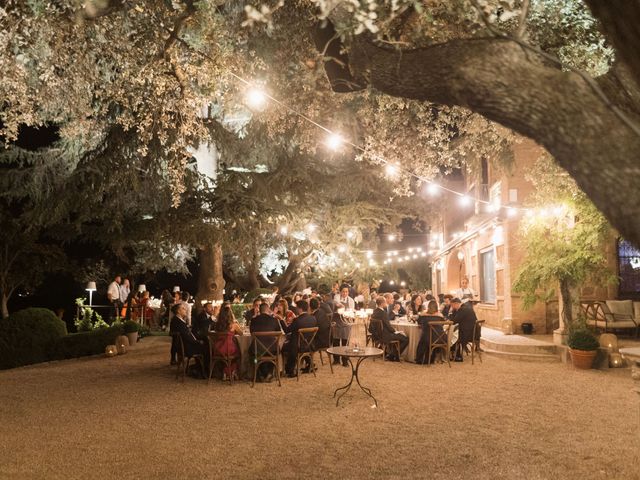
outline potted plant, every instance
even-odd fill
[[[125,334],[128,338],[130,346],[132,346],[136,344],[138,337],[138,332],[141,326],[136,322],[132,320],[128,320],[123,323],[123,330]]]
[[[579,369],[591,369],[599,347],[599,342],[594,333],[583,324],[578,324],[569,329],[567,343],[570,349],[570,355],[574,366]]]

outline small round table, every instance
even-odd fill
[[[378,348],[369,347],[354,349],[353,347],[345,346],[327,348],[327,351],[330,355],[347,357],[352,369],[350,381],[344,386],[339,388],[334,391],[334,399],[340,390],[344,390],[338,397],[336,401],[336,406],[338,406],[340,398],[349,390],[353,382],[354,378],[362,391],[373,399],[377,408],[377,401],[369,388],[362,386],[359,380],[358,373],[359,367],[362,362],[368,358],[380,356],[383,354],[383,350]],[[355,367],[351,359],[358,358]]]

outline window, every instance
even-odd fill
[[[619,288],[620,297],[636,298],[640,298],[640,250],[626,240],[619,239],[617,245],[618,269],[620,279]]]
[[[480,252],[480,300],[484,303],[496,304],[496,289],[495,258],[494,249],[492,248],[485,251]]]

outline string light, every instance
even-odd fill
[[[439,188],[437,184],[433,183],[427,183],[426,186],[426,191],[429,195],[434,196],[438,194],[439,192]]]
[[[385,167],[385,171],[387,176],[390,177],[395,177],[398,173],[398,167],[395,165],[391,163],[387,163]]]
[[[286,109],[314,126],[330,135],[328,142],[331,149],[336,149],[345,142],[354,148],[372,157],[379,162],[386,165],[392,165],[389,161],[377,155],[372,155],[363,146],[348,142],[338,135],[326,127],[315,121],[303,113],[298,111],[289,105],[262,91],[253,87],[252,83],[232,71],[228,71],[228,74],[247,86],[251,87],[250,92],[255,89],[255,93],[251,93],[251,97],[259,102],[264,96],[264,100],[270,100]],[[402,171],[428,185],[427,190],[437,193],[440,189],[465,198],[465,195],[452,189],[435,184],[431,181],[413,172],[403,169]],[[180,38],[176,40],[193,52],[212,62],[216,61],[213,57],[195,48],[184,40]],[[478,199],[478,202],[482,204],[490,204],[485,200]],[[397,172],[399,169],[394,164],[393,169]],[[526,212],[530,210],[525,208],[521,209]]]
[[[339,135],[335,133],[330,133],[326,140],[326,144],[330,149],[335,151],[339,149],[343,144],[344,143],[344,139]]]
[[[282,226],[281,225],[280,230],[281,235],[287,235],[288,231],[288,230],[287,226]]]
[[[246,93],[245,98],[247,104],[250,108],[258,110],[262,109],[265,105],[267,101],[267,96],[263,90],[257,87],[253,86],[248,89]]]
[[[306,226],[308,227],[306,227],[309,232],[314,232],[316,230],[317,226],[315,224],[311,223]]]
[[[395,234],[391,234],[389,235],[388,236],[388,241],[393,242],[396,240],[396,236]]]
[[[340,245],[338,248],[339,252],[342,253],[346,252],[346,247],[344,245]]]
[[[460,205],[464,207],[468,206],[471,202],[471,198],[470,197],[466,195],[462,195],[459,200]]]
[[[355,234],[351,231],[347,231],[346,235],[347,239],[351,240],[352,239],[354,238]]]

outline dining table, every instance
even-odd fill
[[[404,333],[409,340],[408,345],[402,355],[402,360],[415,363],[417,347],[422,333],[422,328],[416,321],[412,320],[405,316],[389,322],[395,329],[397,331]],[[452,339],[451,341],[452,345],[457,341],[458,335],[457,328],[452,333]]]

